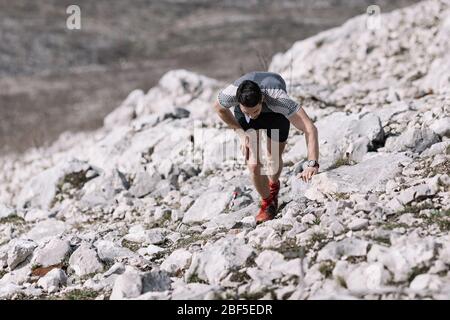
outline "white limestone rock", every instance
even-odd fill
[[[36,249],[32,261],[32,265],[37,266],[43,267],[47,267],[57,265],[62,263],[71,252],[71,247],[69,241],[57,238],[55,238],[46,243],[40,247]]]
[[[188,251],[184,249],[178,249],[174,251],[173,251],[169,257],[165,259],[163,263],[161,265],[161,270],[165,270],[169,273],[174,274],[184,269],[188,268],[190,263],[191,263],[192,254]]]
[[[45,209],[51,208],[54,204],[55,198],[65,183],[76,189],[80,189],[90,179],[86,175],[88,171],[93,169],[88,163],[74,159],[66,162],[64,161],[55,166],[44,171],[31,179],[23,188],[17,199],[17,206],[20,208],[29,208],[33,207]]]
[[[66,284],[67,282],[67,277],[64,271],[60,269],[56,268],[54,269],[53,269],[49,272],[43,277],[38,280],[37,285],[41,287],[46,291],[49,293],[52,293],[58,291],[60,287]]]
[[[325,247],[320,250],[317,257],[317,261],[321,261],[328,260],[336,261],[343,257],[353,257],[364,256],[367,254],[368,242],[357,238],[346,238],[340,241],[328,243]]]
[[[16,240],[10,245],[10,249],[8,250],[8,254],[7,263],[10,270],[14,270],[17,266],[26,260],[33,252],[37,246],[35,242],[30,240]]]
[[[189,209],[184,215],[183,219],[183,223],[190,224],[194,223],[198,223],[210,220],[217,216],[225,210],[231,199],[232,193],[231,191],[223,190],[224,191],[212,192],[206,192],[201,195]]]
[[[102,271],[104,266],[103,265],[98,258],[96,250],[92,248],[88,243],[82,243],[73,253],[70,257],[69,262],[69,266],[71,270],[73,270],[76,275],[81,277],[90,274],[94,273],[98,273]]]
[[[202,251],[193,253],[192,262],[185,276],[188,279],[195,275],[211,284],[219,284],[221,280],[225,278],[230,271],[238,269],[244,265],[253,252],[253,249],[242,240],[230,236],[221,239],[213,243],[206,244]]]

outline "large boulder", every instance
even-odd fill
[[[116,169],[110,170],[112,171],[102,173],[100,176],[86,183],[82,189],[83,195],[81,199],[81,203],[90,206],[102,205],[106,205],[114,203],[115,196],[120,193],[129,189],[130,185],[126,176],[120,171]]]
[[[184,249],[178,249],[171,253],[171,254],[161,265],[161,269],[166,271],[169,273],[173,274],[187,268],[191,262],[192,254],[188,251]]]
[[[96,174],[92,175],[91,173],[96,172],[88,163],[77,160],[72,160],[68,161],[64,161],[55,166],[44,171],[31,179],[23,188],[17,199],[17,206],[21,208],[26,208],[35,207],[45,209],[51,208],[55,203],[57,201],[56,196],[70,189],[80,190],[86,182],[95,176]],[[89,171],[90,175],[86,175]]]
[[[160,271],[155,271],[142,273],[132,267],[128,267],[125,272],[116,278],[110,298],[112,300],[134,299],[143,294],[150,292],[161,292],[169,290],[171,287],[171,281],[166,272]]]
[[[433,122],[430,127],[436,134],[442,137],[450,137],[450,117],[445,117],[443,118],[437,119],[434,121]]]
[[[99,258],[106,263],[113,263],[117,259],[130,258],[135,257],[138,255],[127,248],[118,245],[111,241],[107,240],[98,240],[95,244]]]
[[[356,257],[365,256],[367,253],[367,249],[369,244],[367,241],[355,238],[347,238],[337,242],[331,242],[326,245],[318,254],[317,261],[321,261],[328,260],[337,261],[343,257]]]
[[[183,223],[198,223],[210,220],[216,217],[226,209],[230,201],[232,196],[232,192],[227,190],[217,191],[206,192],[202,194],[188,210],[185,214],[183,218]]]
[[[263,250],[258,256],[255,260],[255,262],[258,267],[261,274],[274,273],[278,273],[282,275],[293,275],[299,277],[303,276],[302,269],[302,263],[300,258],[293,259],[286,261],[284,257],[281,253],[271,250]]]
[[[8,251],[8,255],[7,262],[9,269],[12,270],[16,268],[20,264],[26,260],[33,252],[37,246],[35,242],[30,240],[15,240],[11,245]]]
[[[69,267],[76,275],[81,277],[87,275],[100,272],[102,271],[104,267],[97,255],[96,250],[86,243],[82,243],[73,253],[70,257],[69,262]]]
[[[151,244],[155,245],[160,244],[164,242],[168,233],[168,230],[161,228],[157,228],[147,229],[142,225],[137,225],[130,228],[128,234],[124,236],[124,239],[128,241],[139,243]]]
[[[160,113],[178,107],[184,108],[190,112],[192,118],[205,120],[211,117],[214,111],[212,105],[216,97],[217,92],[220,86],[219,82],[213,79],[182,69],[177,70],[172,70],[166,73],[160,80],[157,86],[153,87],[138,104],[136,108],[136,114],[139,116],[151,113]]]
[[[439,136],[426,126],[422,126],[421,128],[414,127],[410,127],[400,135],[395,137],[390,137],[386,140],[385,149],[390,152],[396,152],[405,151],[409,149],[415,152],[420,153],[432,145],[436,143],[441,142]]]
[[[61,235],[67,230],[68,226],[62,221],[54,219],[49,219],[36,223],[31,229],[31,230],[26,233],[24,237],[35,241],[40,244],[41,244],[53,238]]]
[[[312,200],[320,199],[324,200],[324,194],[330,195],[340,193],[365,192],[379,190],[384,191],[386,182],[394,177],[402,171],[402,167],[411,162],[412,159],[401,153],[374,153],[361,162],[355,165],[344,165],[333,170],[315,175],[309,184],[304,184],[300,179],[295,176],[291,177],[292,192],[292,196],[296,198],[303,195]]]
[[[116,278],[112,292],[109,300],[119,300],[127,298],[134,298],[139,296],[142,292],[143,287],[141,274],[136,270],[131,268],[127,268],[125,272]]]
[[[138,198],[143,197],[154,191],[157,184],[161,181],[161,177],[154,168],[149,166],[145,168],[141,167],[138,171],[134,173],[131,179],[132,182],[129,191],[131,194]]]
[[[56,268],[54,269],[53,269],[49,272],[43,277],[38,280],[37,285],[41,287],[49,293],[56,292],[59,288],[67,283],[67,276],[63,270],[61,269]]]
[[[356,161],[361,161],[363,157],[368,151],[373,149],[382,144],[384,137],[384,132],[379,117],[372,113],[356,114],[352,114],[348,115],[343,112],[336,112],[314,123],[318,130],[318,135],[320,147],[321,170],[325,170],[335,165],[338,160],[345,158]],[[307,157],[308,150],[304,136],[297,136],[295,143],[288,151],[284,157],[285,161],[296,162]]]
[[[68,240],[63,240],[58,238],[54,238],[37,249],[36,250],[31,263],[35,266],[46,267],[62,264],[71,252],[71,248],[70,244]]]
[[[225,278],[231,271],[236,270],[245,265],[245,264],[252,254],[253,250],[251,246],[245,244],[243,240],[232,237],[225,237],[213,243],[209,243],[204,247],[202,251],[193,253],[192,262],[186,274],[186,279],[188,280],[195,276],[212,284],[219,284],[221,280]]]
[[[367,255],[367,260],[370,262],[378,262],[384,265],[388,270],[392,272],[394,281],[398,282],[407,280],[415,268],[420,268],[429,267],[436,251],[436,241],[431,237],[421,238],[414,234],[399,238],[390,248],[379,245],[373,245]]]

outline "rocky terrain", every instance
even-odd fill
[[[318,126],[320,147],[320,172],[306,185],[295,177],[306,155],[304,135],[292,127],[281,182],[280,210],[276,219],[257,226],[254,221],[259,199],[252,187],[232,131],[226,130],[211,108],[218,92],[226,83],[183,69],[168,71],[148,93],[137,89],[115,110],[105,118],[103,127],[90,133],[64,133],[51,147],[30,149],[22,156],[8,155],[0,158],[0,295],[4,299],[427,299],[450,299],[450,115],[450,2],[434,0],[384,14],[378,29],[368,29],[366,16],[355,17],[343,25],[294,44],[287,52],[275,54],[268,70],[281,73],[287,81],[290,95],[302,105]]]
[[[8,152],[22,152],[31,147],[45,146],[54,141],[64,131],[87,131],[101,127],[103,118],[120,104],[133,89],[140,88],[146,91],[157,84],[159,79],[170,70],[183,68],[224,81],[230,80],[243,73],[257,69],[266,69],[274,53],[287,50],[296,41],[341,24],[353,16],[364,13],[371,0],[280,0],[276,1],[266,0],[243,1],[239,0],[142,0],[122,1],[100,0],[77,0],[81,13],[81,30],[68,30],[66,26],[66,8],[74,2],[70,0],[49,0],[43,1],[21,0],[16,1],[0,0],[0,145],[0,154]],[[382,11],[386,12],[414,3],[419,0],[378,0]]]

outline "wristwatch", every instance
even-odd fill
[[[310,160],[306,161],[306,166],[309,167],[315,167],[319,168],[319,163],[315,160]]]

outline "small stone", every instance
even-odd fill
[[[435,275],[425,274],[419,274],[421,275],[416,276],[410,285],[410,289],[418,293],[424,294],[428,292],[429,291],[439,291],[443,283],[439,276]]]
[[[301,222],[305,224],[314,224],[314,222],[316,218],[313,214],[306,214],[306,215],[302,217]]]
[[[50,218],[52,215],[52,213],[47,210],[41,209],[31,209],[27,211],[26,211],[24,220],[28,222],[32,222],[40,220],[44,220]]]
[[[178,272],[179,271],[188,267],[191,261],[192,254],[188,251],[184,249],[176,249],[161,265],[161,269],[173,274]]]
[[[15,215],[16,213],[16,211],[12,208],[3,204],[0,203],[0,219],[7,218]]]
[[[77,276],[83,276],[88,274],[101,272],[103,269],[103,265],[98,258],[96,251],[89,245],[83,242],[74,252],[71,256],[69,260],[69,264],[70,268],[74,271]]]
[[[51,240],[42,247],[37,249],[34,255],[32,262],[33,265],[43,267],[47,267],[55,265],[62,263],[69,253],[70,253],[71,249],[69,241],[56,238]]]
[[[116,278],[114,285],[110,298],[110,300],[120,300],[128,298],[133,298],[137,297],[142,294],[143,286],[141,274],[132,268],[128,267],[125,272]]]
[[[37,245],[34,241],[28,240],[18,240],[13,243],[11,247],[8,251],[8,256],[7,263],[11,271],[15,268],[21,263],[25,261],[33,252]]]
[[[436,120],[434,120],[430,126],[431,129],[437,134],[442,137],[444,136],[449,137],[450,137],[450,117],[446,117]]]
[[[67,277],[64,271],[60,269],[54,268],[56,269],[53,269],[49,272],[43,277],[38,280],[37,285],[41,286],[43,289],[50,293],[52,293],[58,290],[61,286],[65,285],[67,281]]]
[[[361,218],[353,218],[348,225],[348,228],[354,231],[360,230],[365,228],[368,226],[369,222],[367,219]]]

